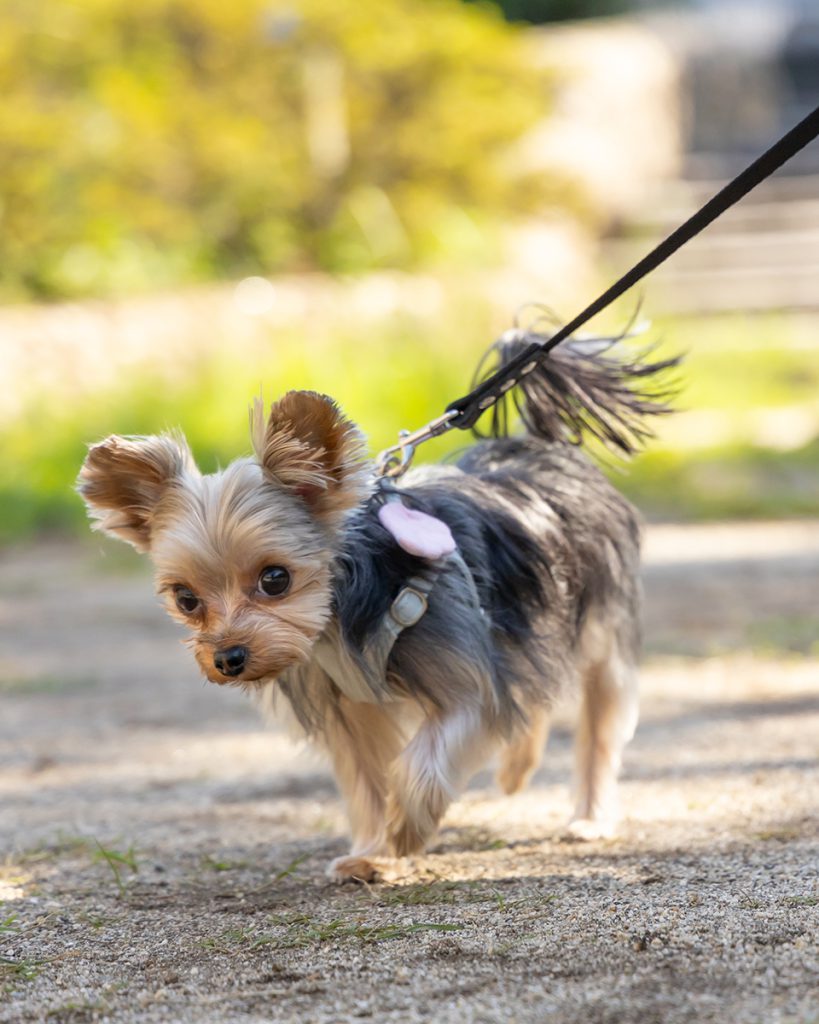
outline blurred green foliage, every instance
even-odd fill
[[[123,292],[217,277],[316,268],[348,271],[450,260],[482,261],[494,250],[496,223],[512,214],[531,210],[551,187],[548,182],[516,178],[508,165],[509,146],[549,111],[550,78],[522,58],[521,37],[495,9],[447,0],[362,0],[358,4],[319,0],[80,0],[3,0],[0,17],[0,299],[47,298]]]

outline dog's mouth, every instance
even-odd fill
[[[212,675],[207,676],[208,681],[222,687],[233,687],[245,690],[253,690],[260,689],[270,683],[275,683],[278,673],[270,673],[257,676],[223,677]]]
[[[258,688],[276,679],[281,673],[308,660],[311,652],[314,638],[302,634],[289,642],[260,642],[258,637],[233,634],[216,638],[190,638],[188,642],[201,672],[209,682],[222,687]]]
[[[242,688],[260,685],[274,678],[287,666],[282,665],[271,668],[251,667],[238,674],[226,674],[214,668],[205,670],[204,674],[208,681],[219,686],[228,687],[232,686]]]

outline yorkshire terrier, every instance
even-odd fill
[[[214,474],[201,475],[182,436],[110,437],[90,448],[77,484],[96,527],[151,555],[157,589],[172,616],[194,631],[188,643],[208,680],[252,689],[266,707],[278,696],[301,729],[328,752],[348,811],[353,848],[327,867],[332,880],[371,880],[379,857],[423,852],[453,799],[496,750],[500,750],[499,785],[509,795],[524,787],[539,762],[556,700],[579,689],[574,810],[569,832],[580,839],[611,836],[617,819],[615,786],[623,748],[634,733],[638,711],[636,665],[639,643],[639,521],[636,512],[578,447],[583,433],[630,454],[647,434],[642,417],[669,409],[654,376],[673,363],[616,357],[607,343],[571,341],[556,350],[510,394],[526,429],[521,436],[504,436],[506,416],[496,409],[492,433],[452,463],[411,469],[396,487],[377,480],[361,434],[331,399],[310,391],[291,391],[272,406],[266,419],[260,400],[250,412],[254,457],[241,458]],[[538,337],[513,331],[493,347],[502,366]]]

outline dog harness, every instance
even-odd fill
[[[396,492],[381,494],[377,510],[378,519],[400,546],[426,563],[423,569],[406,580],[359,654],[351,651],[342,634],[338,620],[334,619],[314,644],[313,652],[317,662],[346,697],[358,702],[378,703],[391,698],[387,684],[387,665],[394,646],[403,631],[419,622],[428,609],[429,597],[442,573],[451,567],[463,577],[470,602],[479,614],[484,615],[475,581],[470,570],[459,551],[446,523],[426,513],[407,507]]]

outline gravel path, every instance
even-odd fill
[[[749,526],[654,528],[647,541],[647,655],[641,728],[627,755],[622,792],[625,818],[620,840],[578,846],[558,838],[569,808],[570,715],[558,722],[539,773],[526,794],[503,799],[484,772],[450,813],[432,853],[397,865],[379,886],[335,888],[324,881],[323,865],[345,848],[343,815],[329,775],[319,761],[261,723],[242,695],[202,685],[174,626],[157,610],[144,569],[113,546],[40,546],[2,556],[0,571],[0,1023],[15,1022],[310,1022],[584,1022],[803,1024],[819,1021],[817,794],[819,790],[819,522]]]

